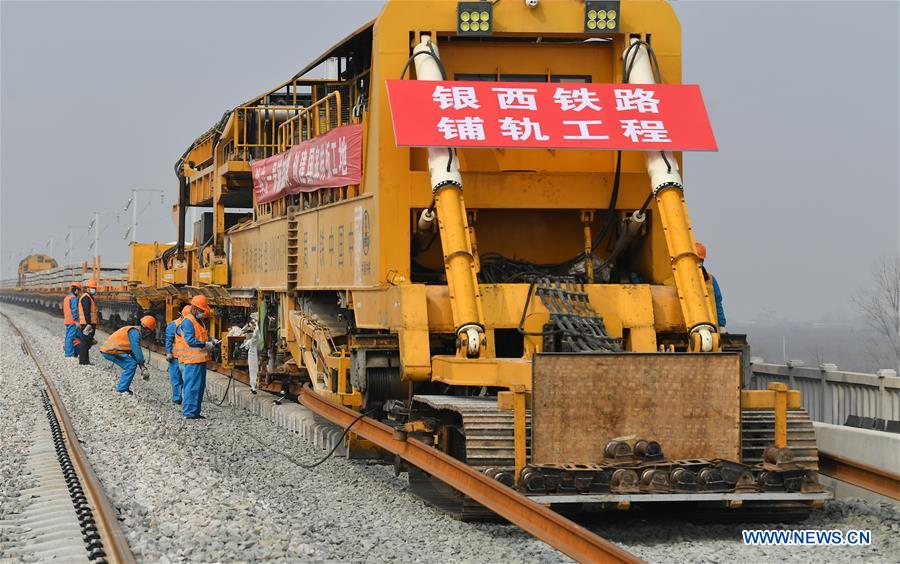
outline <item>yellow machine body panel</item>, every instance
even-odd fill
[[[165,251],[171,248],[173,244],[161,244],[157,242],[151,243],[143,243],[133,242],[129,245],[130,253],[130,257],[128,269],[128,281],[129,285],[140,286],[152,286],[156,285],[156,280],[154,277],[154,271],[151,265],[155,258]]]
[[[232,288],[256,289],[266,291],[286,291],[288,287],[288,248],[287,243],[288,221],[285,217],[266,221],[229,231],[226,237],[229,243],[231,262],[231,284]]]

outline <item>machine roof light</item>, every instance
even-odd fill
[[[464,36],[487,36],[491,34],[493,26],[492,17],[493,13],[492,8],[492,3],[483,1],[462,1],[457,3],[457,34]]]
[[[585,10],[584,31],[587,33],[607,33],[618,29],[618,19],[620,4],[619,0],[585,0]]]

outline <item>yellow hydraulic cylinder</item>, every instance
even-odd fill
[[[706,284],[700,266],[701,261],[695,250],[695,242],[683,195],[683,186],[677,163],[672,152],[652,151],[646,153],[647,167],[670,257],[675,284],[686,326],[690,334],[690,350],[694,352],[707,352],[719,349],[719,335]],[[654,84],[655,80],[649,57],[645,45],[638,45],[625,51],[625,65],[632,68],[628,82],[632,84]],[[639,41],[633,38],[631,44]]]
[[[480,357],[484,337],[484,317],[481,300],[481,295],[477,279],[477,265],[469,232],[467,215],[462,190],[462,182],[457,159],[451,148],[428,148],[428,163],[442,248],[454,323],[456,327],[458,351],[468,357]],[[414,57],[417,79],[434,81],[443,79],[438,63],[439,55],[436,46],[432,44],[429,36],[423,35],[421,41],[414,49]]]

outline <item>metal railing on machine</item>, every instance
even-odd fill
[[[278,129],[278,152],[282,152],[302,142],[313,138],[343,125],[345,121],[340,90],[334,90],[311,105],[301,110],[294,116],[282,123]]]
[[[269,157],[280,151],[279,135],[280,127],[286,122],[297,117],[305,108],[301,106],[242,106],[234,109],[234,127],[233,136],[225,142],[225,154],[226,160],[250,161]]]

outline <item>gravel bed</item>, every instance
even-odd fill
[[[52,374],[92,465],[118,510],[134,554],[142,561],[230,561],[283,560],[287,561],[514,562],[565,560],[560,553],[509,525],[460,523],[442,514],[405,491],[405,477],[395,478],[389,467],[333,458],[313,470],[303,470],[257,441],[306,463],[322,458],[324,452],[267,421],[241,410],[204,401],[205,420],[184,420],[179,407],[170,403],[167,373],[151,369],[151,379],[143,382],[138,374],[132,385],[135,395],[126,398],[113,392],[119,369],[102,359],[95,347],[91,352],[93,366],[81,366],[62,357],[62,322],[47,315],[4,305],[3,309],[29,337],[48,374]],[[16,374],[29,362],[12,338],[3,341],[13,354],[3,357],[3,374]],[[4,375],[3,407],[14,381]]]
[[[35,426],[46,425],[46,415],[40,397],[40,377],[32,363],[26,362],[27,358],[18,345],[19,340],[4,319],[0,324],[0,522],[10,519],[13,515],[21,513],[30,502],[19,493],[24,489],[38,486],[38,479],[28,469],[28,452],[34,441]],[[25,531],[17,528],[0,525],[0,561],[22,561],[35,562],[35,558],[20,554],[12,555],[12,549],[17,550],[25,545],[19,535]]]
[[[396,478],[388,467],[334,458],[313,470],[301,469],[271,448],[307,463],[319,459],[324,453],[296,436],[240,409],[204,403],[205,420],[186,421],[169,401],[168,375],[152,369],[150,382],[135,378],[132,398],[113,393],[118,370],[92,350],[93,367],[82,367],[62,357],[62,322],[48,315],[3,304],[3,308],[28,335],[58,387],[96,471],[117,508],[134,551],[140,561],[250,561],[557,562],[567,558],[512,526],[493,524],[465,524],[450,519],[407,492],[405,477]],[[616,515],[586,525],[599,534],[650,562],[765,562],[792,559],[821,562],[846,562],[862,558],[869,562],[897,562],[900,551],[900,506],[878,506],[857,501],[831,502],[804,523],[787,526],[750,524],[704,525],[671,520],[633,520]],[[15,491],[22,487],[16,464],[26,447],[38,394],[34,385],[23,385],[28,363],[3,322],[3,347],[0,370],[0,433],[4,446],[0,453],[0,515],[15,505]],[[871,529],[873,545],[866,547],[744,547],[740,530],[750,528],[839,529]]]

